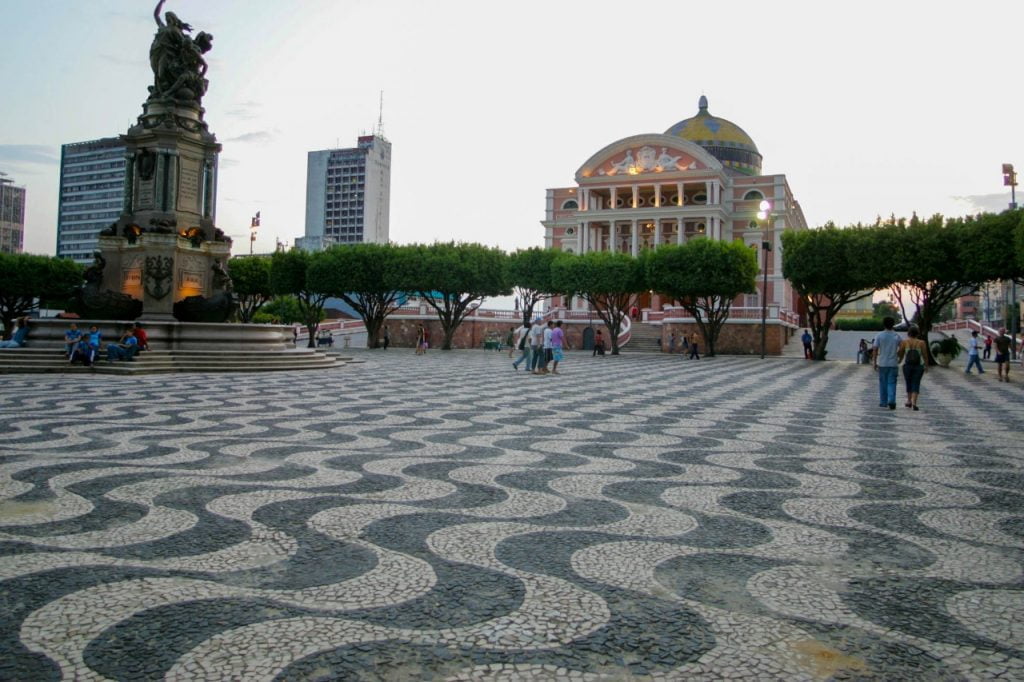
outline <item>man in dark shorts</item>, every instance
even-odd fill
[[[1009,382],[1010,354],[1011,339],[1006,333],[1006,328],[1000,330],[1000,335],[995,339],[994,343],[996,347],[996,355],[995,359],[997,366],[998,380],[1001,382]]]

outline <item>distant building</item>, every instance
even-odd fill
[[[125,162],[124,144],[116,137],[62,145],[57,236],[57,256],[85,264],[92,261],[91,255],[97,244],[98,233],[119,218],[124,204]]]
[[[12,181],[0,172],[0,252],[7,253],[20,253],[23,248],[23,243],[25,212],[25,201],[26,191],[24,187],[14,186]]]
[[[335,244],[366,242],[385,243],[389,242],[389,217],[391,162],[391,144],[379,134],[358,137],[357,147],[308,152],[305,236],[296,240],[296,246],[306,250],[321,250]]]
[[[757,292],[740,296],[734,303],[732,318],[759,317],[764,295],[773,315],[802,312],[799,298],[782,274],[781,234],[786,230],[807,228],[803,213],[784,174],[762,174],[762,157],[752,139],[737,124],[709,113],[707,98],[700,96],[697,114],[673,125],[663,133],[640,134],[615,141],[599,149],[577,169],[573,186],[547,189],[544,225],[545,246],[572,253],[606,251],[637,255],[642,251],[701,238],[723,241],[740,241],[756,251],[759,266],[764,267],[763,241],[772,246],[767,263],[767,292],[762,272],[757,277]],[[659,312],[666,303],[656,292],[644,292],[638,296],[639,308]],[[584,310],[586,301],[554,298],[551,305]],[[762,200],[771,202],[766,219],[757,218]]]

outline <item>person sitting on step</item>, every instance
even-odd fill
[[[115,359],[120,360],[134,361],[134,356],[138,351],[139,347],[138,340],[134,335],[133,328],[129,327],[116,344],[112,343],[107,345],[107,361],[112,363]]]

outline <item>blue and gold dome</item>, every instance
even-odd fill
[[[665,134],[678,137],[699,145],[720,161],[726,169],[742,175],[760,175],[762,157],[752,139],[743,129],[730,121],[711,115],[708,111],[708,102],[706,97],[702,95],[699,100],[699,110],[696,116],[681,121],[670,127]]]

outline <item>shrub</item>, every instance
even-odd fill
[[[960,353],[963,348],[954,336],[949,336],[932,343],[930,348],[933,356],[941,354],[950,356],[955,359]]]
[[[836,330],[851,331],[881,331],[883,328],[882,318],[870,317],[872,318],[838,318],[834,321]]]

